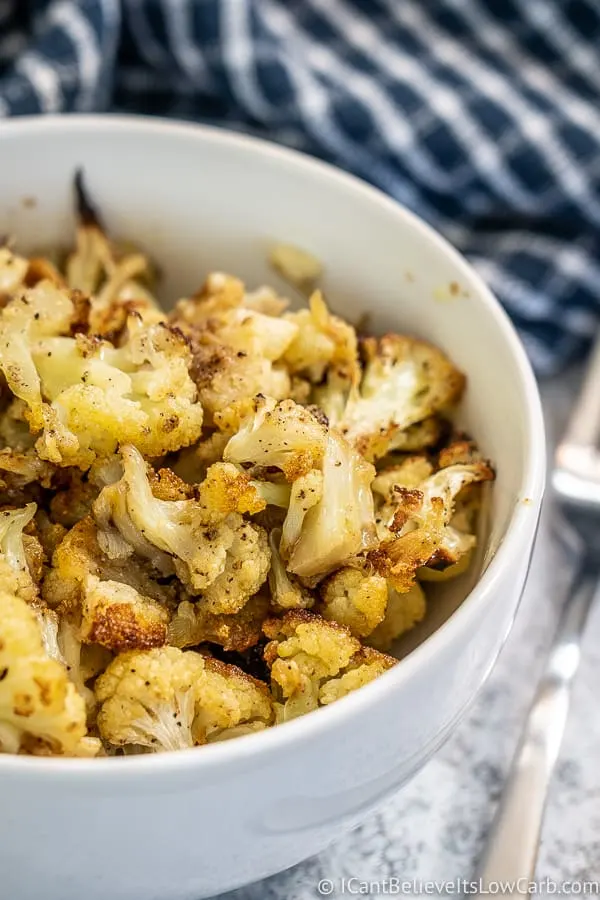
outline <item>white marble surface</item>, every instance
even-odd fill
[[[424,881],[462,879],[471,875],[502,784],[554,625],[570,566],[568,556],[550,534],[551,509],[546,505],[528,584],[514,629],[488,682],[471,711],[447,744],[411,783],[355,831],[341,839],[318,857],[268,880],[227,895],[228,900],[304,900],[319,896],[316,885],[323,877],[338,884],[343,876],[375,881],[393,876]],[[548,805],[537,877],[556,881],[600,879],[600,603],[596,604],[586,634],[583,659],[573,694],[569,722]],[[550,442],[557,433],[573,396],[575,376],[543,388]]]

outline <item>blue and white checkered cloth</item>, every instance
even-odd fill
[[[510,312],[540,373],[553,373],[584,350],[600,313],[600,2],[594,0],[182,0],[0,0],[0,115],[117,109],[208,121],[266,136],[334,162],[382,188],[432,223],[471,259]]]

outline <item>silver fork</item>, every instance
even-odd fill
[[[567,717],[572,684],[581,656],[581,642],[588,614],[598,589],[600,577],[600,379],[600,333],[595,342],[581,388],[564,435],[556,450],[552,479],[556,513],[573,532],[576,539],[574,575],[564,602],[558,627],[504,787],[498,811],[490,829],[477,876],[481,885],[479,897],[487,896],[491,881],[515,884],[514,892],[502,896],[522,896],[535,875],[543,817],[553,769],[559,753]]]

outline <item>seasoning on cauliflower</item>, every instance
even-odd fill
[[[92,518],[85,517],[67,533],[55,551],[50,569],[43,583],[43,600],[49,607],[57,609],[63,620],[72,623],[76,630],[78,640],[90,644],[97,644],[114,651],[136,648],[141,649],[163,645],[166,641],[171,606],[175,601],[176,587],[168,583],[163,585],[156,579],[145,560],[137,558],[131,554],[119,557],[110,555],[111,545],[101,546],[99,533]]]
[[[307,578],[320,577],[343,565],[354,556],[374,548],[377,542],[373,498],[370,485],[375,474],[374,468],[367,462],[338,434],[331,432],[328,436],[322,465],[323,477],[322,496],[318,503],[310,508],[304,518],[299,538],[290,550],[287,568],[292,573]]]
[[[368,664],[361,644],[346,628],[333,622],[329,622],[305,610],[295,610],[287,613],[282,619],[268,619],[262,627],[269,640],[265,648],[264,657],[270,669],[272,691],[275,698],[276,722],[283,722],[311,711],[334,700],[371,679],[367,670],[346,680],[342,685],[330,684],[358,667]],[[389,658],[389,667],[397,661]],[[371,676],[379,675],[380,667]]]
[[[323,425],[309,411],[290,400],[285,400],[278,403],[271,399],[261,398],[257,404],[256,413],[243,423],[237,433],[232,436],[224,450],[224,460],[247,468],[258,467],[269,468],[274,467],[282,472],[287,480],[291,482],[313,469],[320,467],[325,449],[327,432]]]
[[[267,688],[235,667],[223,664],[192,651],[183,652],[173,646],[147,651],[133,651],[120,654],[97,680],[95,688],[98,701],[102,704],[98,714],[98,728],[103,739],[115,747],[133,745],[157,752],[187,748],[228,737],[235,728],[235,733],[270,725],[273,713]]]
[[[59,755],[95,755],[100,749],[98,742],[87,736],[85,703],[69,680],[65,668],[45,652],[39,623],[34,610],[22,599],[2,588],[0,592],[0,749],[5,752],[16,753],[22,750],[37,754],[50,752]]]
[[[0,312],[0,367],[12,392],[27,404],[27,417],[33,432],[43,432],[35,445],[40,456],[58,465],[76,465],[85,469],[99,456],[112,455],[120,442],[132,442],[148,456],[158,456],[193,443],[200,436],[203,413],[189,371],[191,359],[184,337],[163,323],[146,326],[137,315],[129,316],[126,338],[118,348],[96,337],[67,336],[76,307],[68,294],[47,283],[41,283],[14,299]]]
[[[214,613],[231,613],[239,611],[250,597],[257,592],[266,579],[270,562],[266,533],[259,527],[243,520],[239,513],[225,513],[222,508],[204,505],[202,484],[198,489],[200,500],[186,499],[159,499],[153,493],[145,460],[133,446],[123,446],[122,453],[124,474],[120,481],[104,488],[94,506],[94,513],[105,539],[114,543],[113,554],[130,550],[147,559],[163,575],[176,574],[192,594],[201,594],[208,609]],[[210,482],[205,501],[214,499],[214,482]],[[217,490],[217,500],[222,500],[222,493]],[[118,549],[119,539],[123,549]],[[175,478],[172,472],[171,484]]]
[[[472,549],[476,536],[463,534],[451,525],[456,496],[468,485],[493,479],[494,473],[484,461],[477,461],[471,464],[458,464],[445,467],[430,476],[415,489],[396,486],[395,490],[396,504],[392,520],[386,526],[396,534],[382,541],[379,547],[369,553],[369,559],[380,574],[389,579],[392,586],[401,593],[412,588],[417,570],[440,559],[449,564],[456,562],[462,553]]]
[[[407,592],[399,593],[388,585],[387,590],[387,603],[384,618],[378,625],[366,638],[366,643],[378,650],[383,651],[390,650],[395,640],[407,631],[411,629],[424,618],[426,611],[426,598],[423,590],[417,582]]]
[[[218,515],[226,516],[231,513],[250,514],[258,513],[266,507],[266,500],[261,496],[259,488],[250,478],[247,474],[240,472],[232,463],[216,462],[208,469],[205,479],[199,487],[199,499],[207,508],[217,511]]]
[[[465,379],[440,350],[426,342],[395,334],[389,334],[379,339],[369,338],[363,342],[366,364],[359,388],[352,391],[339,426],[348,439],[369,461],[381,457],[405,443],[404,434],[409,427],[451,407],[458,402],[464,389]]]
[[[218,273],[211,273],[200,293],[191,298],[179,301],[170,316],[170,322],[184,333],[190,342],[193,361],[191,374],[198,388],[201,401],[210,417],[238,401],[250,398],[261,391],[275,398],[287,397],[291,388],[289,375],[285,368],[276,364],[298,332],[294,323],[256,308],[256,297],[245,294],[243,284],[237,279]]]
[[[179,648],[192,647],[207,642],[219,645],[227,651],[242,652],[257,644],[262,634],[262,623],[270,611],[270,602],[267,594],[259,592],[248,600],[239,612],[228,614],[217,614],[210,612],[202,601],[194,603],[185,600],[180,603],[169,625],[168,634],[168,643]]]
[[[360,568],[348,566],[340,569],[326,579],[320,586],[322,604],[319,611],[325,619],[336,622],[347,627],[355,637],[360,638],[370,635],[385,618],[388,601],[388,587],[385,578],[375,573],[371,573]]]

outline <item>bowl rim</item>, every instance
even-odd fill
[[[7,120],[0,130],[0,143],[22,136],[46,135],[57,132],[88,133],[136,132],[140,134],[223,145],[239,152],[267,157],[274,165],[324,182],[333,183],[367,203],[379,205],[414,229],[454,263],[462,276],[470,282],[480,301],[487,307],[509,350],[520,382],[526,413],[525,459],[518,498],[503,537],[484,573],[459,606],[444,623],[396,665],[373,681],[331,705],[276,727],[221,743],[167,753],[105,758],[34,757],[0,754],[0,775],[33,778],[51,777],[53,781],[99,779],[109,776],[129,782],[143,778],[148,774],[184,777],[188,774],[233,764],[244,767],[254,761],[255,757],[279,752],[290,744],[304,742],[336,728],[337,724],[360,714],[363,709],[408,681],[415,670],[426,665],[443,647],[450,645],[458,634],[466,629],[475,610],[484,605],[500,580],[503,567],[509,559],[522,555],[522,548],[536,528],[545,484],[546,456],[544,421],[536,380],[524,348],[507,314],[478,273],[454,247],[432,227],[398,201],[354,175],[309,155],[264,139],[214,126],[170,120],[165,118],[122,114],[72,114],[68,115],[28,116]]]

